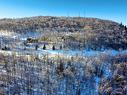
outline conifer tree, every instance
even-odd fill
[[[46,50],[46,45],[44,43],[43,50]]]

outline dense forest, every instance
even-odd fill
[[[127,48],[127,28],[121,22],[121,24],[111,21],[107,20],[103,20],[95,18],[91,18],[75,17],[61,17],[43,16],[39,16],[35,17],[24,18],[14,19],[1,19],[0,22],[0,30],[4,30],[19,33],[24,33],[32,31],[35,32],[41,32],[45,35],[44,36],[35,40],[51,42],[64,43],[66,46],[66,48],[84,48],[96,50],[106,49],[108,48],[109,49],[122,50]]]
[[[112,21],[95,18],[71,17],[63,17],[41,16],[24,18],[12,19],[0,19],[0,95],[127,95],[127,29],[125,25]]]
[[[127,55],[116,55],[118,56],[105,55],[89,57],[79,57],[75,56],[71,57],[56,56],[52,59],[50,55],[46,55],[40,58],[38,56],[32,55],[29,58],[26,54],[26,56],[17,56],[14,54],[11,56],[7,55],[7,56],[1,54],[0,57],[1,62],[0,66],[2,70],[0,74],[0,79],[1,83],[0,88],[0,95],[127,95],[127,59],[126,61]]]

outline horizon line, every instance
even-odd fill
[[[81,15],[77,16],[69,15],[68,16],[62,15],[34,15],[32,16],[28,16],[14,17],[0,17],[0,20],[5,19],[21,19],[26,18],[39,17],[61,17],[70,18],[68,17],[73,18],[90,18],[97,19],[110,21],[114,22],[119,23],[123,23],[122,24],[124,23],[122,21],[120,22],[121,21],[116,21],[112,19],[101,18],[99,17],[85,16],[79,16]],[[125,24],[124,24],[124,25],[125,25]],[[127,25],[126,25],[126,26],[127,26]]]

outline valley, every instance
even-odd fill
[[[127,93],[127,59],[127,30],[125,26],[116,22],[94,18],[89,18],[67,17],[44,17],[39,16],[37,17],[24,18],[16,19],[1,19],[0,22],[0,95],[126,95]]]

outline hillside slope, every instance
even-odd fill
[[[47,37],[50,38],[50,41],[54,42],[55,37],[60,41],[63,39],[66,46],[66,47],[71,48],[73,47],[73,42],[74,44],[74,46],[79,47],[94,49],[109,48],[118,49],[116,50],[122,49],[126,49],[127,45],[127,28],[123,25],[116,22],[94,18],[90,18],[74,17],[60,17],[42,16],[36,16],[38,17],[34,17],[15,19],[1,19],[0,22],[0,30],[14,31],[15,32],[19,33],[23,33],[31,31],[38,31],[44,33],[48,33]],[[50,33],[54,33],[54,35],[50,35]],[[59,40],[58,38],[59,36]],[[68,34],[70,35],[67,35]]]
[[[1,19],[0,22],[0,29],[3,29],[11,31],[17,31],[15,32],[19,31],[23,32],[24,31],[34,31],[40,29],[47,29],[45,28],[51,29],[55,29],[56,27],[56,30],[60,29],[60,31],[65,30],[68,32],[74,32],[84,30],[109,30],[107,31],[112,30],[119,30],[119,24],[115,22],[106,20],[103,20],[95,18],[90,18],[74,17],[59,17],[43,16],[39,16],[35,17],[24,18],[14,19]],[[66,29],[67,28],[69,29]]]

